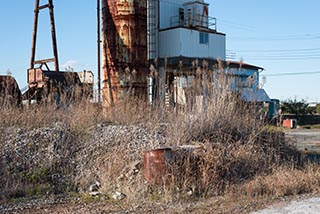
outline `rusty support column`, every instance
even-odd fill
[[[36,48],[37,34],[38,18],[39,10],[39,6],[40,0],[36,0],[35,2],[34,17],[34,25],[33,30],[32,45],[32,49],[30,63],[30,68],[33,69],[34,67],[35,56]]]
[[[54,10],[53,12],[54,7],[52,1],[53,0],[49,0],[50,19],[51,25],[52,42],[54,58],[55,60],[55,71],[59,72],[59,68],[58,53],[57,49],[56,32],[55,27],[54,14]]]
[[[97,0],[97,63],[98,81],[98,103],[101,103],[101,43],[100,26],[100,0]]]
[[[107,55],[107,43],[103,35],[103,46],[104,62],[104,68],[106,72],[106,77],[107,77],[104,84],[107,83],[108,93],[108,95],[105,92],[105,96],[107,96],[109,97],[105,98],[106,100],[110,102],[109,104],[108,102],[106,106],[110,106],[113,107],[114,105],[114,100],[112,87],[111,76],[109,63]]]
[[[111,17],[105,15],[109,13],[105,10],[109,10],[107,0],[103,0],[102,3],[102,12],[103,32],[102,36],[103,52],[103,64],[104,80],[103,78],[104,89],[103,94],[104,92],[104,105],[107,107],[111,107],[111,109],[114,105],[114,102],[116,97],[114,97],[112,80],[111,79],[111,71],[112,73],[110,66],[111,61],[108,56],[109,47],[107,39],[107,32],[110,33],[110,28],[107,28],[106,23],[109,17],[110,19]]]

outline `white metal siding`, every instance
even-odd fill
[[[172,29],[174,30],[170,30],[164,31],[159,33],[159,52],[160,58],[171,57],[178,56],[182,55],[182,46],[183,44],[180,38],[180,30],[178,29]]]
[[[159,36],[160,38],[160,58],[169,57],[175,57],[179,56],[199,58],[209,58],[225,60],[226,58],[226,48],[225,35],[217,34],[213,33],[209,33],[209,40],[208,44],[200,44],[199,36],[200,32],[196,30],[187,29],[183,28],[178,28],[162,31],[161,31]]]

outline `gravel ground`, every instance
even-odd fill
[[[54,195],[50,196],[46,196],[29,198],[25,198],[18,200],[7,202],[0,203],[0,213],[26,213],[31,210],[37,210],[41,207],[55,206],[59,204],[64,204],[68,203],[72,200],[69,196],[63,195],[58,195],[52,196]]]
[[[87,130],[83,134],[75,132],[65,125],[60,123],[51,125],[53,127],[44,127],[31,130],[24,130],[19,128],[13,127],[6,128],[1,136],[0,147],[0,184],[0,200],[5,199],[7,195],[29,195],[31,191],[35,191],[40,188],[44,187],[49,190],[49,195],[53,192],[60,192],[72,190],[89,191],[88,185],[95,181],[97,173],[99,175],[99,167],[95,166],[97,159],[108,153],[116,152],[120,145],[129,151],[136,151],[138,155],[144,150],[162,147],[167,143],[165,132],[165,125],[160,125],[153,129],[148,128],[142,125],[121,125],[99,124]],[[13,203],[9,204],[0,202],[0,213],[6,213],[17,212],[22,209],[24,213],[28,213],[27,210],[33,207],[40,207],[49,210],[47,213],[53,213],[52,205],[58,209],[63,210],[63,204],[70,203],[65,197],[51,198],[45,195],[45,199],[32,199],[25,203]],[[70,209],[79,209],[83,207],[83,203],[79,204],[73,202]],[[44,209],[37,213],[45,213]],[[91,210],[89,205],[87,211]],[[42,185],[38,187],[38,182]],[[28,184],[27,189],[25,184]],[[120,208],[115,207],[116,210]]]
[[[288,203],[283,203],[271,206],[272,207],[259,211],[251,213],[254,214],[319,214],[320,212],[320,197],[315,197],[317,198],[313,198],[301,200],[295,200]]]
[[[87,170],[89,176],[93,161],[102,155],[115,149],[120,145],[127,149],[141,151],[161,147],[168,145],[168,141],[165,134],[165,124],[153,129],[140,125],[119,125],[99,124],[93,127],[85,133],[86,136],[84,140],[78,136],[63,124],[56,124],[52,127],[45,127],[28,131],[12,127],[5,130],[4,140],[0,144],[0,176],[3,176],[10,171],[12,178],[20,177],[14,173],[16,169],[26,175],[37,172],[37,169],[46,168],[56,169],[60,163],[68,164],[73,172],[83,171]],[[226,202],[220,199],[214,202],[210,199],[200,203],[189,201],[184,204],[177,203],[167,204],[149,203],[134,205],[119,201],[115,201],[108,199],[87,202],[75,197],[71,197],[64,195],[53,195],[48,194],[38,198],[25,198],[20,201],[9,202],[7,201],[0,201],[0,213],[94,213],[246,213],[259,208],[252,208],[249,202]],[[251,214],[256,214],[277,213],[281,214],[292,213],[310,214],[319,213],[320,207],[320,198],[312,198],[303,200],[295,200],[288,204],[282,203],[268,209],[256,212]],[[51,179],[52,185],[61,184],[69,185],[74,178],[59,171],[51,175],[58,179]],[[0,200],[5,186],[0,185]],[[293,133],[291,137],[297,137]],[[233,203],[232,207],[229,203]],[[93,182],[88,180],[88,183]]]
[[[0,213],[33,214],[59,214],[63,213],[78,214],[85,214],[89,213],[91,214],[114,213],[153,213],[157,210],[157,213],[168,213],[164,211],[169,209],[168,206],[161,205],[157,204],[153,204],[145,205],[146,204],[138,205],[127,205],[120,203],[112,203],[104,201],[102,202],[85,202],[73,201],[69,202],[63,201],[65,202],[49,202],[41,204],[42,203],[36,201],[37,205],[31,205],[32,201],[25,204],[10,206],[3,208],[2,209],[0,205]]]

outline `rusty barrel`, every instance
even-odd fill
[[[150,183],[155,184],[162,184],[163,180],[164,175],[165,177],[166,171],[166,162],[168,158],[172,155],[172,150],[169,148],[160,148],[162,149],[157,149],[148,151],[144,151],[144,176],[146,180]]]

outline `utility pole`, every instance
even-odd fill
[[[59,69],[59,65],[58,56],[57,45],[56,34],[55,25],[54,12],[53,10],[54,8],[52,0],[49,0],[49,5],[48,5],[50,13],[50,17],[51,27],[52,41],[53,51],[54,57],[55,69],[58,73]]]
[[[97,0],[97,63],[98,81],[98,102],[100,105],[101,101],[101,44],[100,27],[100,0]]]
[[[37,34],[38,21],[39,7],[39,0],[36,0],[35,2],[34,19],[33,34],[32,43],[32,47],[30,63],[30,69],[32,69],[34,68],[35,54],[36,50]]]

